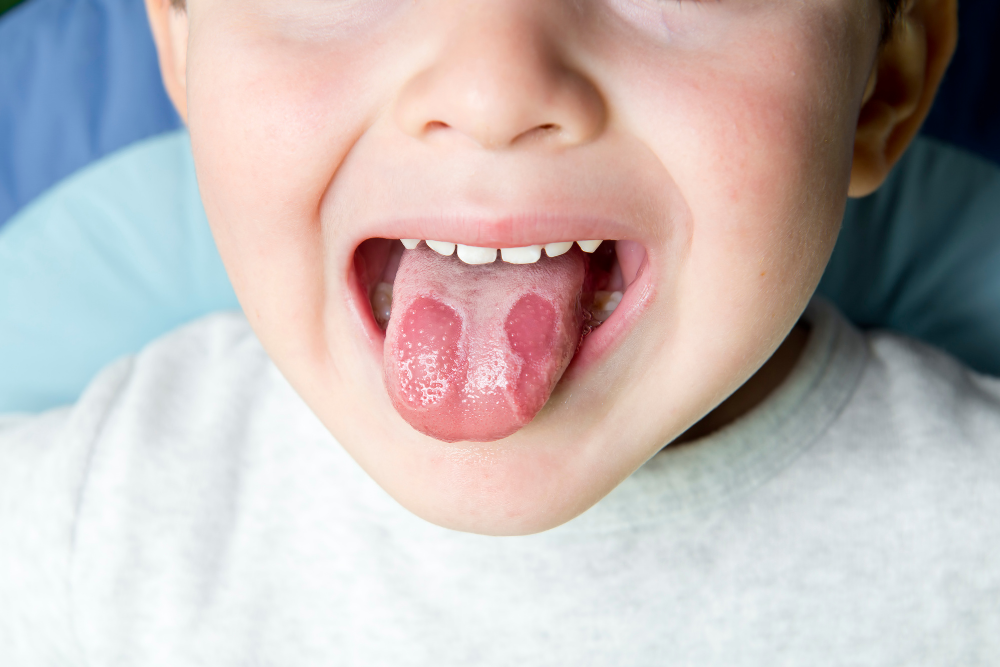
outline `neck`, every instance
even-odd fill
[[[672,447],[704,437],[733,422],[757,406],[785,381],[797,363],[808,341],[809,335],[809,326],[800,320],[768,361],[744,384],[712,411],[675,440]]]

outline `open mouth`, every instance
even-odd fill
[[[414,429],[442,441],[494,441],[511,435],[530,422],[545,405],[569,367],[603,354],[636,317],[645,292],[647,257],[642,243],[625,240],[557,241],[513,248],[480,247],[432,240],[370,238],[357,246],[353,265],[361,295],[367,298],[371,323],[385,334],[382,363],[384,384],[396,410]]]

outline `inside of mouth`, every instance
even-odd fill
[[[358,247],[354,259],[358,282],[368,297],[373,319],[386,334],[383,358],[383,380],[397,412],[416,430],[443,441],[492,441],[511,435],[532,420],[545,403],[586,336],[613,316],[615,310],[640,272],[645,260],[645,248],[633,241],[588,242],[553,244],[553,248],[521,254],[460,246],[457,254],[449,243],[407,241],[408,248],[396,239],[368,239]]]
[[[582,254],[586,261],[586,276],[580,298],[580,304],[586,316],[583,337],[608,320],[638,275],[646,256],[645,250],[638,242],[623,240],[604,240],[593,253],[585,253],[576,245],[569,251]],[[398,239],[371,238],[365,241],[358,247],[355,256],[355,269],[361,286],[367,296],[373,318],[381,330],[386,331],[392,316],[392,294],[397,271],[404,253],[408,251]],[[552,260],[543,251],[538,261],[542,263]],[[454,254],[450,257],[456,263],[462,261]],[[503,261],[499,254],[494,262]]]

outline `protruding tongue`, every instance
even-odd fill
[[[580,340],[583,316],[579,301],[586,272],[584,256],[576,251],[528,265],[513,265],[500,261],[484,265],[467,265],[454,257],[445,257],[422,246],[404,253],[393,285],[393,303],[384,352],[384,382],[398,413],[417,430],[442,441],[493,441],[514,433],[531,420],[546,402],[573,355]]]

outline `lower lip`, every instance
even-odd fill
[[[610,354],[621,343],[651,302],[654,294],[651,265],[647,254],[634,281],[628,286],[619,305],[608,319],[586,336],[560,382],[577,378]],[[375,320],[366,290],[359,280],[352,252],[352,260],[349,264],[347,278],[348,310],[353,312],[380,367],[382,363],[385,334]]]
[[[608,319],[587,335],[563,376],[563,380],[573,380],[607,357],[620,345],[646,309],[654,296],[652,273],[647,253],[636,277],[626,290],[620,303]]]

